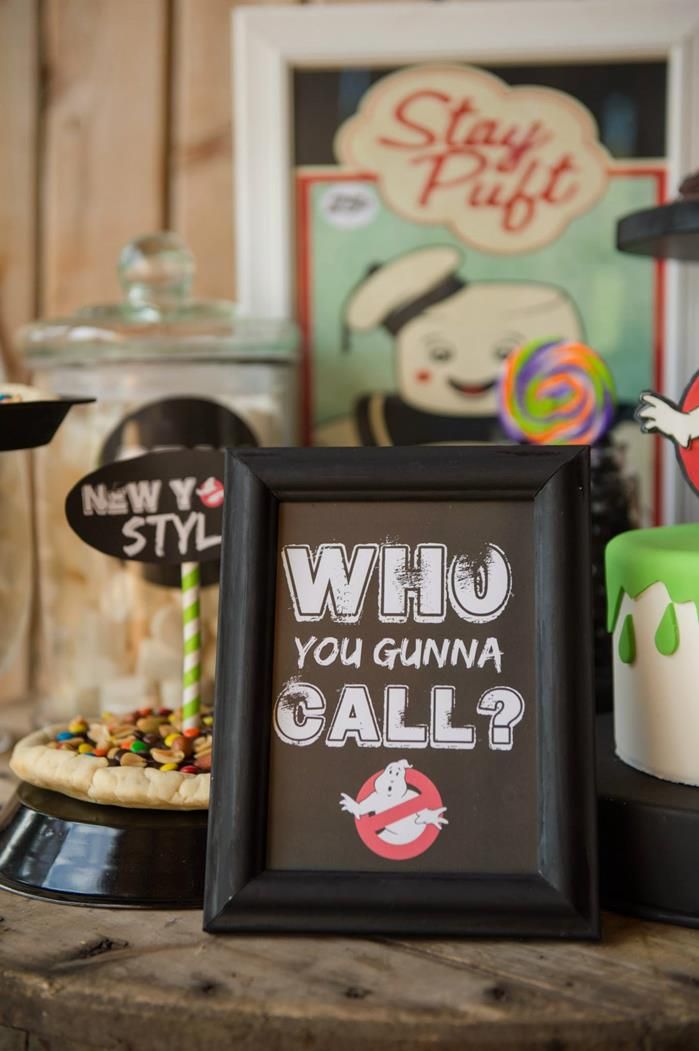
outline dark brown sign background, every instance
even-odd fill
[[[529,502],[392,502],[282,503],[279,518],[276,626],[272,705],[290,680],[297,678],[322,690],[327,704],[325,729],[316,742],[303,746],[286,744],[272,729],[268,821],[268,868],[281,869],[512,874],[536,872],[538,850],[536,734],[534,652],[533,508]],[[337,624],[327,612],[320,622],[297,622],[280,557],[284,544],[309,545],[313,551],[322,543],[345,543],[349,554],[356,543],[446,544],[448,563],[458,555],[476,556],[488,542],[505,552],[512,571],[512,593],[502,614],[486,624],[472,623],[459,617],[448,602],[444,623],[382,623],[378,617],[378,565],[374,570],[358,624]],[[440,792],[448,822],[424,854],[400,862],[379,857],[359,837],[353,816],[339,808],[342,792],[355,799],[364,781],[399,759],[407,759],[415,769],[430,778]],[[385,687],[391,684],[409,685],[407,725],[430,724],[430,695],[432,686],[455,686],[454,726],[474,725],[477,737],[474,749],[359,747],[352,737],[339,748],[324,743],[343,686],[360,682],[368,687],[379,728],[383,728]],[[489,659],[482,668],[458,665],[384,668],[373,663],[373,648],[382,639],[455,639],[484,641],[495,636],[503,653],[500,674]],[[482,693],[498,685],[512,687],[526,702],[522,719],[513,729],[513,749],[499,752],[489,748],[489,717],[475,711]],[[344,667],[339,660],[324,668],[308,653],[303,669],[299,670],[295,636],[305,642],[312,636],[364,640],[361,667]]]

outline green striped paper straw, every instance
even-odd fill
[[[182,702],[183,730],[200,727],[201,693],[201,637],[200,614],[200,568],[198,563],[188,562],[181,565],[181,577],[184,647],[183,674],[183,698]]]

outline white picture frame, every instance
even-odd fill
[[[233,12],[234,150],[238,299],[242,312],[265,316],[293,315],[293,265],[292,124],[291,77],[292,69],[357,64],[364,66],[399,65],[438,60],[489,64],[510,62],[657,59],[668,62],[668,186],[676,187],[682,175],[699,167],[699,2],[693,0],[471,0],[442,4],[421,1],[409,3],[239,7]],[[699,268],[671,262],[666,266],[665,357],[664,393],[677,398],[699,365]],[[662,518],[666,523],[697,518],[695,496],[682,481],[670,442],[663,442]]]

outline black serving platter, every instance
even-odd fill
[[[122,808],[84,802],[22,783],[0,816],[0,888],[25,895],[69,904],[140,908],[202,908],[208,811],[172,811]]]
[[[699,199],[682,199],[670,203],[632,213],[620,219],[617,225],[617,248],[622,251],[642,255],[688,262],[699,261]]]
[[[62,397],[56,400],[15,402],[0,405],[0,452],[37,448],[50,443],[71,407],[76,405],[94,402],[94,398],[80,398]]]
[[[597,716],[598,819],[600,860],[601,900],[603,908],[649,919],[698,928],[699,923],[699,788],[665,781],[640,772],[622,762],[614,753],[613,718],[611,712]]]

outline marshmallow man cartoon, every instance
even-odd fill
[[[373,267],[348,298],[344,310],[345,333],[369,331],[382,325],[393,337],[398,395],[368,395],[357,402],[356,419],[361,445],[503,440],[496,411],[496,386],[502,361],[514,348],[533,338],[581,340],[584,330],[576,307],[566,293],[554,285],[523,281],[497,281],[467,282],[457,273],[463,254],[455,247],[440,245],[413,250],[383,265]]]
[[[375,778],[373,791],[359,803],[345,793],[341,794],[340,806],[343,811],[350,813],[356,818],[369,814],[380,814],[401,803],[417,797],[419,793],[408,787],[404,771],[412,765],[405,758],[388,764]],[[438,829],[449,823],[443,815],[447,807],[443,806],[435,809],[425,808],[412,815],[398,820],[388,825],[377,834],[386,843],[399,845],[412,843],[420,836],[425,826],[431,825]]]

